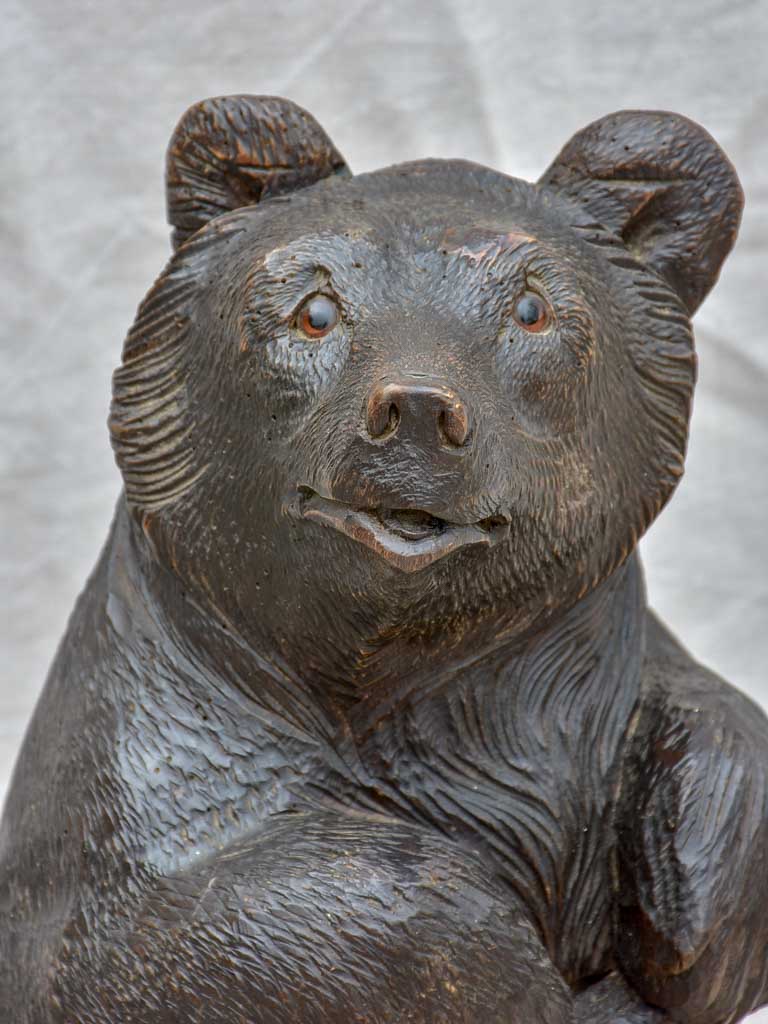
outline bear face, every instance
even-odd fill
[[[461,630],[490,616],[517,630],[586,593],[623,561],[670,495],[682,471],[695,366],[689,316],[715,278],[738,223],[741,195],[728,161],[701,129],[671,115],[615,115],[578,135],[537,186],[462,161],[424,161],[350,178],[316,123],[284,102],[235,97],[193,107],[177,129],[170,156],[171,217],[180,246],[142,306],[117,371],[111,429],[128,501],[157,557],[196,599],[212,607],[253,645],[276,644],[289,656],[297,629],[334,647],[354,616],[360,634],[372,638],[389,631]],[[190,149],[204,168],[190,167]]]

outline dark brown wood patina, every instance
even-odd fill
[[[743,197],[732,166],[704,130],[676,114],[614,113],[578,133],[535,186],[467,162],[426,160],[355,177],[314,119],[284,99],[232,96],[200,103],[184,116],[168,148],[168,204],[175,253],[138,311],[115,376],[110,432],[125,486],[101,560],[76,607],[19,757],[0,834],[0,1020],[23,1024],[407,1022],[726,1024],[767,1000],[767,723],[756,706],[691,659],[647,609],[635,544],[670,496],[682,472],[695,370],[690,317],[713,284],[736,235]]]

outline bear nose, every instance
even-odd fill
[[[373,439],[384,440],[395,434],[402,424],[412,434],[419,434],[427,444],[436,437],[443,443],[453,447],[459,447],[465,445],[470,429],[470,418],[467,406],[456,391],[444,384],[421,382],[388,382],[378,384],[371,392],[367,403],[366,422],[368,433]]]

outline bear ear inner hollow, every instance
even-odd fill
[[[634,257],[664,278],[680,297],[691,316],[718,278],[719,270],[735,241],[743,206],[743,194],[735,170],[719,146],[702,127],[680,115],[657,111],[622,111],[601,118],[574,135],[539,181],[583,207],[587,214],[621,238]]]
[[[237,95],[203,100],[187,110],[174,131],[167,151],[166,174],[167,217],[173,229],[172,242],[174,249],[214,217],[268,198],[306,187],[333,175],[349,176],[350,172],[344,160],[315,119],[302,108],[283,98]]]

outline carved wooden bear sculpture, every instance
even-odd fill
[[[282,99],[235,97],[205,101],[186,113],[169,146],[168,195],[176,252],[141,306],[115,377],[111,433],[125,485],[107,547],[75,611],[18,759],[1,836],[0,1020],[25,1024],[406,1022],[466,1024],[733,1022],[768,998],[768,724],[756,706],[690,658],[647,608],[635,545],[680,480],[696,364],[689,319],[715,280],[737,230],[743,196],[731,165],[704,130],[676,114],[623,111],[580,131],[535,186],[468,162],[425,160],[355,177],[311,116]]]

